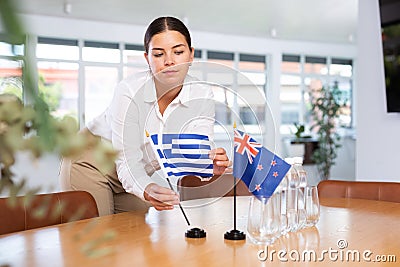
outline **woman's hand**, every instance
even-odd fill
[[[179,195],[171,189],[160,186],[154,183],[150,183],[152,184],[147,185],[144,192],[144,198],[152,204],[155,209],[160,211],[163,210],[171,210],[175,207],[173,206],[179,204]]]
[[[231,161],[230,163],[228,156],[227,158],[226,152],[224,148],[217,148],[210,151],[210,158],[213,159],[213,174],[217,176],[221,175],[225,173],[231,172],[232,170],[233,169],[229,168],[231,165]]]

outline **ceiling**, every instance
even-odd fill
[[[20,13],[62,17],[99,21],[146,25],[157,16],[168,15],[175,16],[184,20],[192,31],[201,31],[250,36],[291,40],[339,43],[356,42],[358,0],[247,0],[243,1],[227,0],[199,1],[187,0],[172,0],[168,1],[162,0],[76,0],[14,0]],[[65,10],[65,3],[70,4],[70,12]]]

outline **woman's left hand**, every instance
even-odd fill
[[[213,174],[218,176],[223,174],[225,173],[232,172],[232,168],[230,168],[231,164],[228,157],[227,158],[226,152],[224,148],[215,148],[217,149],[212,149],[210,153],[210,157],[213,161]]]

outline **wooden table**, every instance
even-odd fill
[[[328,266],[332,265],[359,266],[377,266],[377,263],[366,265],[363,254],[373,260],[380,254],[388,260],[398,262],[380,263],[379,266],[398,266],[400,259],[400,204],[387,202],[352,199],[321,199],[321,218],[316,227],[304,229],[280,238],[270,247],[257,246],[248,241],[226,241],[223,237],[224,233],[232,229],[232,197],[186,201],[182,203],[193,226],[200,226],[207,231],[207,237],[203,239],[188,239],[183,236],[188,227],[179,209],[161,212],[152,209],[146,214],[131,212],[114,215],[0,236],[0,266],[100,266],[267,266]],[[238,230],[246,231],[248,201],[249,197],[238,197]],[[310,262],[306,257],[304,261],[294,262],[295,255],[314,250],[319,257],[323,250],[327,250],[323,262]],[[356,250],[360,253],[360,262],[354,261],[355,257]],[[350,262],[346,262],[346,255],[349,255]],[[280,258],[276,255],[282,250]],[[347,244],[344,249],[338,248]],[[267,252],[268,258],[264,259]]]

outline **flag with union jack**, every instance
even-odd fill
[[[234,132],[234,151],[233,174],[235,178],[240,178],[246,185],[252,194],[258,197],[270,197],[274,192],[276,188],[290,169],[291,165],[253,139],[250,135],[239,130],[235,129]]]

